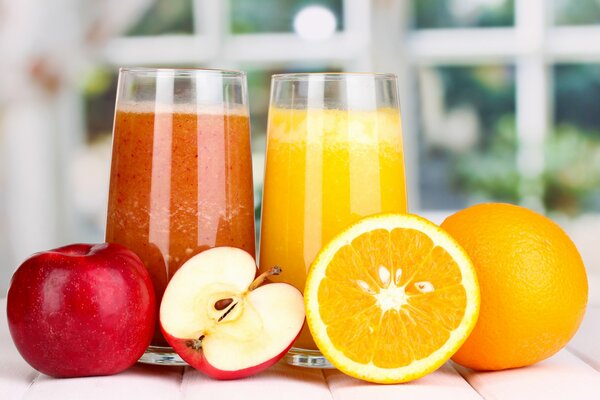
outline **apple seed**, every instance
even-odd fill
[[[215,309],[220,311],[226,309],[233,301],[233,299],[231,298],[225,298],[227,299],[222,299],[215,302],[214,307]]]
[[[224,313],[218,318],[217,322],[223,321],[234,309],[240,302],[235,302],[234,298],[224,298],[216,301],[213,306],[216,311],[224,311]],[[274,275],[279,275],[282,271],[281,267],[275,266],[267,271],[261,274],[250,284],[248,288],[248,292],[249,292],[257,288],[264,282],[267,277]]]
[[[218,322],[221,322],[235,307],[238,303],[235,303],[218,319]]]

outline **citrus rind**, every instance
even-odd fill
[[[439,368],[459,349],[475,326],[479,312],[480,298],[479,289],[475,269],[468,255],[456,241],[438,226],[419,216],[408,214],[381,214],[363,219],[348,228],[331,240],[317,255],[308,272],[304,294],[307,321],[311,332],[317,346],[324,356],[337,368],[348,375],[370,382],[391,384],[405,382],[417,379]],[[365,364],[356,362],[346,356],[331,340],[327,332],[327,327],[323,322],[320,315],[318,295],[319,285],[325,277],[327,266],[340,248],[351,243],[353,239],[364,233],[377,229],[384,229],[391,231],[400,228],[417,230],[427,235],[435,245],[444,249],[453,259],[459,267],[462,279],[461,283],[465,290],[467,299],[464,315],[458,327],[451,332],[447,342],[425,358],[414,361],[407,365],[396,368],[382,368],[371,363]]]

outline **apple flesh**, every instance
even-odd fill
[[[217,247],[203,252],[191,258],[174,274],[166,288],[160,308],[160,323],[163,334],[171,346],[188,364],[215,379],[238,379],[257,373],[276,363],[285,355],[302,329],[305,315],[302,294],[294,287],[285,283],[272,283],[259,286],[268,275],[280,272],[277,267],[255,279],[257,269],[254,259],[243,250],[229,247]]]
[[[155,321],[156,301],[150,277],[142,262],[135,253],[120,245],[107,243],[98,245],[76,244],[35,254],[21,264],[12,277],[7,298],[7,313],[10,332],[18,351],[31,366],[41,372],[54,377],[72,377],[115,374],[129,367],[137,361],[149,344],[153,334]]]

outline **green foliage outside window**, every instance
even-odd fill
[[[343,30],[343,0],[230,0],[231,18],[231,23],[230,28],[232,33],[240,34],[272,32],[293,32],[293,20],[296,13],[306,6],[313,5],[318,5],[323,6],[331,10],[337,18],[337,30]]]
[[[510,26],[514,25],[514,0],[505,0],[485,1],[475,2],[471,0],[413,0],[414,16],[414,22],[417,28],[444,28],[467,27],[495,27]]]
[[[597,0],[552,0],[554,12],[554,22],[558,25],[581,25],[600,24],[600,2]]]
[[[147,36],[169,34],[193,34],[194,30],[193,9],[192,0],[156,0],[148,9],[138,22],[132,26],[127,33],[127,36]]]
[[[546,139],[544,147],[545,169],[537,184],[541,185],[545,209],[572,215],[585,211],[600,211],[600,138],[590,132],[584,133],[574,126],[564,125],[559,127]],[[486,153],[474,153],[454,158],[454,183],[462,190],[467,190],[472,195],[486,199],[516,203],[522,200],[519,190],[522,177],[518,171],[515,156],[518,147],[513,116],[508,116],[499,121],[496,132]]]
[[[455,191],[465,193],[473,200],[491,200],[517,203],[523,200],[520,190],[524,183],[517,165],[516,156],[519,146],[516,134],[514,73],[512,68],[500,67],[440,67],[436,69],[443,84],[445,109],[449,112],[458,107],[468,106],[475,111],[480,124],[479,141],[476,146],[468,151],[449,155],[448,175]],[[543,146],[545,169],[536,182],[526,182],[538,187],[543,196],[543,203],[547,210],[560,212],[573,215],[581,212],[600,211],[600,111],[600,65],[591,64],[559,65],[554,67],[554,112],[556,128],[549,132]],[[427,168],[425,160],[421,168]]]

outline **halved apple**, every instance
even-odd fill
[[[164,336],[176,352],[189,364],[200,371],[216,379],[237,379],[257,373],[274,364],[285,355],[302,329],[305,314],[302,294],[294,286],[283,283],[271,283],[260,286],[268,275],[277,274],[282,270],[276,267],[254,279],[257,271],[254,259],[245,251],[229,247],[217,247],[200,253],[184,263],[171,279],[165,291],[160,308],[160,323]]]

